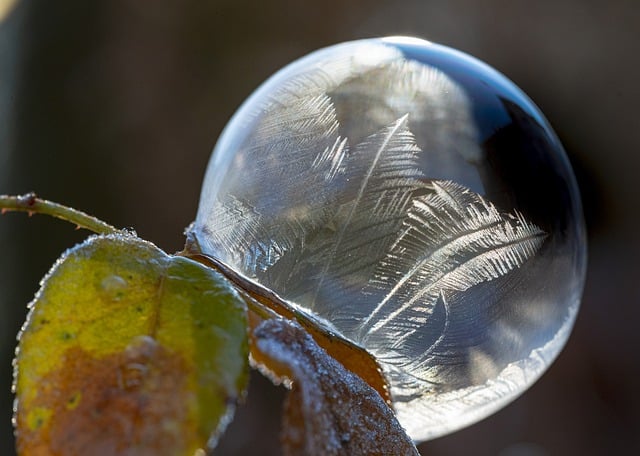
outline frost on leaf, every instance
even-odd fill
[[[297,323],[281,319],[272,319],[261,323],[255,330],[254,335],[257,349],[274,364],[282,366],[293,381],[292,389],[285,402],[282,438],[284,454],[290,456],[385,455],[418,455],[416,448],[397,421],[393,412],[376,391],[329,356],[313,340]]]

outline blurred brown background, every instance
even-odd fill
[[[317,48],[351,39],[394,34],[416,35],[466,51],[498,68],[527,92],[542,109],[561,138],[576,169],[583,194],[590,237],[590,266],[582,309],[569,344],[549,372],[521,398],[492,417],[465,430],[419,446],[423,455],[492,455],[511,456],[640,454],[640,329],[640,260],[638,184],[640,165],[640,3],[636,0],[589,1],[437,0],[352,1],[145,0],[21,0],[0,25],[0,194],[31,191],[92,213],[118,226],[135,228],[140,235],[170,252],[182,248],[184,227],[194,219],[202,176],[212,147],[228,118],[257,85],[281,66]],[[87,235],[46,217],[7,216],[0,219],[0,455],[14,455],[11,425],[11,363],[16,335],[38,282],[60,253]],[[255,374],[246,407],[241,408],[218,450],[219,455],[278,454],[279,410],[283,392]]]

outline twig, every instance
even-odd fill
[[[16,211],[27,212],[30,216],[34,214],[43,214],[64,220],[76,225],[77,229],[83,228],[94,232],[98,234],[109,234],[121,232],[118,229],[96,218],[78,210],[53,202],[39,198],[35,193],[28,193],[20,196],[0,195],[0,213],[4,214],[11,211]]]

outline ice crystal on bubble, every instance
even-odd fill
[[[506,78],[480,62],[456,51],[419,40],[386,39],[357,41],[324,49],[297,61],[272,77],[239,109],[219,140],[207,171],[197,218],[191,229],[203,251],[265,287],[375,355],[385,371],[400,422],[416,441],[431,438],[477,421],[518,396],[547,368],[564,344],[574,320],[584,279],[584,235],[579,198],[572,173],[559,142],[534,104]]]

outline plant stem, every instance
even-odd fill
[[[84,228],[98,234],[109,234],[121,232],[118,229],[96,218],[78,210],[53,202],[39,198],[33,192],[18,196],[0,195],[0,213],[3,214],[10,211],[16,211],[27,212],[30,216],[34,214],[43,214],[64,220],[76,225],[77,229]]]

